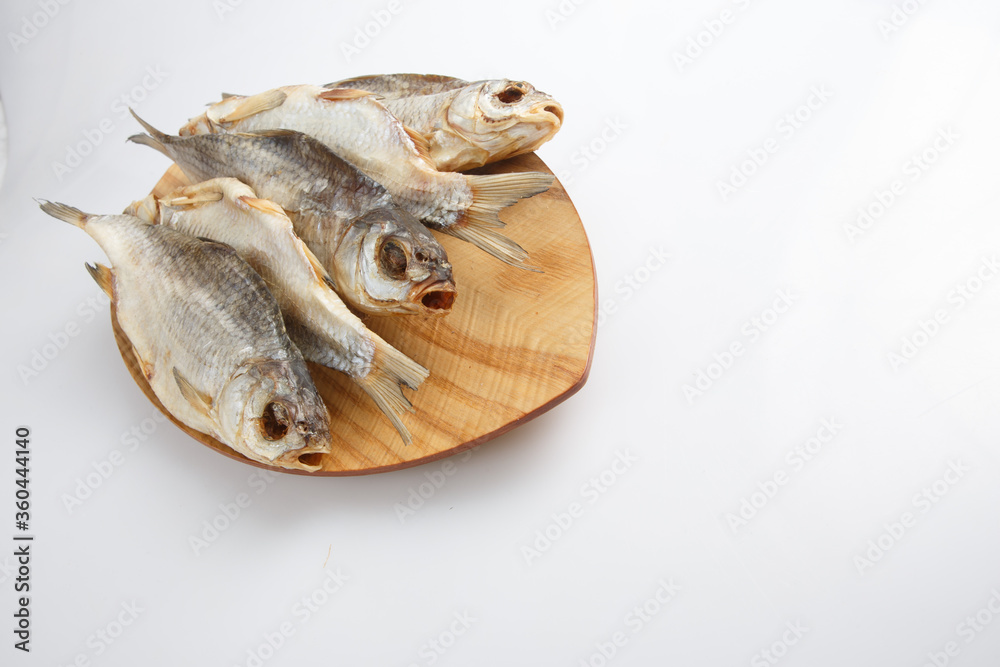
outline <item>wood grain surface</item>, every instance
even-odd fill
[[[522,201],[500,213],[507,225],[505,233],[530,252],[529,263],[542,269],[540,274],[510,267],[469,244],[438,233],[452,263],[459,296],[447,317],[428,319],[411,316],[363,318],[366,324],[388,342],[430,370],[430,376],[417,391],[404,390],[416,409],[403,418],[413,436],[413,444],[404,445],[393,427],[364,392],[341,373],[309,363],[313,378],[330,411],[334,450],[323,458],[321,470],[310,473],[271,467],[247,459],[212,438],[178,423],[159,403],[139,369],[129,343],[112,313],[112,322],[119,350],[136,383],[152,402],[191,437],[225,455],[251,465],[286,473],[312,475],[351,475],[375,473],[408,467],[448,456],[490,440],[552,408],[579,390],[587,380],[595,341],[596,283],[591,252],[580,218],[558,179],[547,192]],[[550,171],[536,155],[528,154],[478,169],[469,173],[501,173],[519,171]],[[188,182],[176,166],[172,166],[152,191],[159,197]]]

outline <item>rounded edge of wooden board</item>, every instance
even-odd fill
[[[176,419],[160,402],[146,381],[133,354],[130,342],[118,324],[113,304],[111,308],[112,326],[120,353],[133,379],[147,397],[163,414],[188,435],[202,444],[233,460],[259,468],[275,472],[313,477],[335,477],[368,475],[405,469],[447,458],[492,440],[537,417],[557,406],[578,392],[586,383],[589,378],[596,341],[598,289],[592,248],[577,210],[561,183],[556,178],[551,189],[558,189],[570,208],[582,234],[587,248],[590,276],[594,282],[592,295],[593,313],[586,362],[576,381],[556,396],[497,428],[450,447],[415,458],[387,464],[336,470],[320,470],[313,472],[281,468],[251,460],[208,435],[195,430]],[[471,173],[500,173],[503,169],[503,161],[477,170]],[[533,153],[521,157],[518,162],[535,161],[551,174],[549,168]],[[158,183],[157,188],[163,181],[176,179],[176,168],[174,164]]]

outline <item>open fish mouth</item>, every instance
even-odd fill
[[[453,282],[449,280],[438,280],[433,278],[417,285],[411,293],[410,299],[412,303],[419,303],[428,314],[435,315],[444,315],[450,312],[457,296],[457,291]]]
[[[558,130],[561,126],[564,118],[564,111],[561,105],[557,102],[553,100],[549,100],[532,108],[521,120],[528,123],[550,125]]]
[[[555,117],[556,121],[553,124],[557,127],[561,127],[564,117],[564,111],[560,104],[554,101],[551,101],[538,108],[533,109],[531,113],[541,115],[546,114]]]
[[[321,423],[310,423],[305,420],[295,420],[294,411],[281,400],[276,399],[269,402],[255,423],[263,440],[278,443],[283,442],[294,447],[277,456],[271,464],[286,468],[300,469],[310,472],[318,470],[322,467],[323,455],[329,453],[331,449],[330,435],[327,427]]]
[[[318,471],[322,466],[323,456],[329,451],[328,447],[306,447],[290,451],[278,458],[273,464],[286,468],[298,469],[310,472]]]

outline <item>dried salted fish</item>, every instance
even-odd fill
[[[430,154],[437,168],[442,171],[461,171],[533,151],[552,138],[562,125],[564,114],[562,106],[553,98],[524,81],[501,79],[470,82],[446,76],[411,74],[392,74],[357,77],[328,84],[327,88],[354,88],[378,94],[388,109],[406,126],[420,133],[428,145]]]
[[[345,373],[371,397],[394,425],[405,443],[411,442],[411,435],[400,417],[413,407],[400,390],[402,384],[416,390],[429,372],[369,330],[344,304],[334,291],[326,271],[304,242],[295,235],[291,221],[282,209],[271,201],[259,199],[249,186],[233,178],[218,178],[181,188],[162,198],[148,197],[132,205],[130,211],[142,218],[199,237],[204,237],[230,245],[261,275],[280,306],[288,333],[306,359]]]
[[[86,265],[91,274],[113,302],[121,329],[127,336],[149,385],[165,408],[185,425],[211,436],[252,460],[276,466],[309,471],[319,470],[322,456],[330,451],[329,415],[300,353],[288,337],[276,302],[261,277],[227,245],[207,241],[127,215],[94,216],[62,204],[41,202],[44,212],[83,229],[98,242],[111,261],[112,267]]]
[[[135,135],[129,140],[155,148],[175,161],[193,183],[223,176],[234,177],[250,186],[260,197],[271,200],[287,211],[297,233],[328,271],[338,293],[346,302],[362,311],[374,314],[415,313],[440,316],[449,312],[457,295],[446,252],[434,236],[407,212],[397,207],[383,187],[337,156],[317,140],[296,131],[279,130],[251,133],[203,134],[183,137],[166,135],[139,119],[150,135]]]
[[[418,133],[405,127],[372,93],[348,89],[327,89],[319,86],[301,85],[274,89],[251,97],[229,96],[181,128],[180,135],[284,129],[298,130],[317,138],[338,155],[384,186],[397,203],[429,226],[474,244],[505,262],[527,269],[527,251],[497,230],[505,225],[498,217],[499,211],[521,199],[545,191],[554,179],[549,173],[531,172],[484,175],[469,175],[438,171],[428,153],[425,141]]]

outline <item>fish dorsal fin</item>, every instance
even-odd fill
[[[366,97],[375,96],[374,93],[357,89],[345,88],[331,88],[318,93],[317,97],[322,100],[330,102],[343,101],[358,99]]]
[[[453,77],[440,75],[418,74],[392,74],[390,75],[374,75],[354,77],[325,85],[329,88],[338,87],[354,87],[379,93],[390,99],[414,96],[435,94],[460,88],[469,85],[467,81]]]
[[[212,398],[194,387],[180,372],[175,366],[172,370],[175,380],[182,395],[190,405],[205,416],[209,416],[213,403]]]
[[[231,111],[213,120],[220,124],[226,124],[233,123],[280,106],[284,103],[287,96],[283,91],[275,89],[262,93],[244,98],[242,102],[238,103]]]
[[[248,195],[242,195],[237,198],[237,202],[268,215],[275,215],[283,217],[287,217],[283,209],[273,202],[266,199],[255,198]]]
[[[257,130],[240,133],[241,134],[258,137],[287,138],[305,136],[302,132],[286,129],[266,129],[264,130]]]
[[[221,94],[221,99],[224,100],[235,97],[247,97],[239,94],[228,93],[224,92],[222,93]]]
[[[435,163],[431,155],[429,143],[423,135],[417,131],[403,124],[403,129],[413,142],[421,158],[429,165],[436,170]]]
[[[85,265],[91,276],[102,290],[106,293],[109,298],[114,302],[113,279],[113,273],[111,269],[105,265],[99,264],[92,265],[88,263]]]
[[[158,219],[158,210],[157,201],[154,195],[151,194],[143,199],[135,201],[124,210],[124,214],[131,215],[151,224],[156,224]]]

